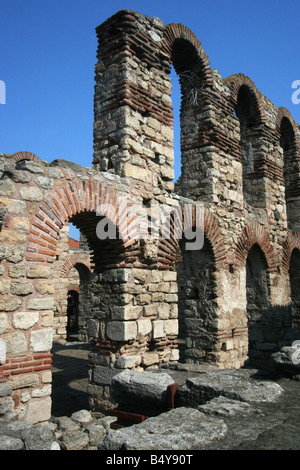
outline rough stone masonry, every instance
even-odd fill
[[[300,264],[300,180],[300,130],[287,109],[275,107],[256,87],[250,78],[238,73],[225,79],[213,68],[199,41],[188,28],[180,24],[164,25],[159,18],[152,18],[123,9],[96,28],[99,43],[95,73],[94,114],[94,154],[91,168],[60,160],[49,163],[26,151],[0,156],[0,207],[0,380],[12,390],[11,396],[3,398],[19,417],[31,423],[48,421],[51,413],[51,370],[53,341],[65,342],[67,332],[67,296],[70,282],[80,295],[79,325],[81,337],[94,345],[90,355],[89,388],[91,410],[106,410],[115,406],[109,393],[113,377],[124,369],[139,371],[171,361],[214,364],[221,368],[239,368],[246,364],[264,364],[272,354],[300,336],[299,268]],[[174,184],[173,119],[170,71],[173,64],[181,85],[181,177]],[[77,226],[82,236],[80,250],[70,250],[67,245],[67,228],[70,221]],[[203,248],[195,250],[187,249],[191,233],[204,233]],[[78,281],[70,281],[69,273],[74,267],[78,272]],[[105,229],[116,237],[98,236]]]

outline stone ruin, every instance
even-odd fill
[[[79,340],[91,342],[88,389],[91,410],[108,410],[114,405],[110,399],[110,389],[113,377],[124,369],[141,371],[175,361],[193,364],[212,364],[222,369],[238,369],[248,364],[262,366],[270,360],[271,354],[300,337],[299,266],[300,262],[300,128],[286,108],[278,108],[265,97],[247,76],[239,73],[224,79],[211,65],[199,41],[188,28],[180,24],[163,24],[159,18],[151,18],[123,9],[96,28],[99,43],[95,73],[94,114],[94,154],[91,168],[58,159],[49,164],[27,150],[0,157],[1,180],[0,185],[0,385],[13,392],[1,398],[1,409],[12,407],[19,418],[32,423],[43,423],[51,417],[51,369],[53,343],[66,343],[70,321],[77,324]],[[173,64],[181,85],[181,176],[174,184],[173,115],[170,72]],[[68,226],[70,222],[80,229],[80,248],[69,248]]]

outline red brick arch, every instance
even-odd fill
[[[11,155],[10,158],[16,163],[20,161],[26,160],[28,161],[41,162],[41,160],[39,157],[32,153],[27,151],[21,151]]]
[[[243,228],[242,233],[236,246],[233,261],[236,267],[243,267],[245,266],[248,254],[251,248],[254,244],[258,244],[262,250],[265,256],[267,263],[269,272],[276,271],[278,264],[277,256],[275,255],[273,247],[272,247],[269,234],[266,231],[263,226],[256,222],[254,222],[247,225]]]
[[[204,234],[210,242],[214,256],[216,269],[220,270],[227,269],[228,263],[224,240],[220,226],[212,213],[206,208],[202,207],[200,211],[203,211],[202,216],[197,221],[197,215],[196,206],[193,204],[191,216],[188,220],[184,220],[184,206],[178,206],[177,210],[182,222],[182,226],[186,229],[198,227],[204,230]],[[176,232],[175,227],[171,227],[170,233],[171,233],[170,239],[160,239],[158,250],[158,258],[159,266],[166,268],[167,267],[174,268],[176,259],[176,253],[179,246],[180,239],[178,234]],[[171,219],[171,225],[173,222]]]
[[[185,26],[181,24],[175,24],[171,23],[166,26],[164,32],[163,43],[162,47],[167,54],[171,59],[172,55],[172,49],[174,42],[178,39],[183,39],[190,43],[195,49],[202,64],[203,77],[206,82],[212,83],[211,69],[210,64],[208,57],[199,41],[192,31]]]
[[[288,119],[290,123],[294,133],[295,143],[295,149],[298,155],[300,155],[300,141],[298,135],[298,126],[295,122],[291,114],[286,108],[282,107],[281,106],[278,110],[276,117],[275,127],[276,131],[280,137],[281,131],[281,127],[282,119],[284,118]]]
[[[46,262],[54,262],[56,255],[56,248],[61,228],[74,216],[89,212],[93,212],[106,217],[116,226],[119,232],[124,249],[135,243],[139,236],[138,229],[138,224],[133,216],[128,222],[126,218],[126,213],[120,213],[118,203],[118,194],[114,189],[92,179],[87,180],[83,180],[74,176],[73,180],[67,180],[61,185],[56,185],[44,201],[40,203],[38,210],[33,219],[27,246],[27,260]],[[98,212],[101,207],[101,213]]]
[[[230,87],[231,91],[231,97],[230,95],[231,102],[234,108],[236,107],[238,99],[238,94],[240,89],[243,85],[248,87],[254,98],[258,111],[258,118],[260,123],[265,123],[266,119],[264,106],[261,95],[257,88],[250,78],[242,74],[235,74],[224,79],[224,82]]]
[[[290,261],[293,250],[296,249],[300,250],[300,233],[296,232],[289,232],[285,241],[282,246],[283,250],[282,257],[282,271],[286,274],[288,274],[290,267]]]
[[[77,264],[81,264],[91,271],[93,267],[92,263],[91,262],[90,255],[86,253],[73,253],[71,254],[70,254],[61,268],[60,275],[60,277],[64,277],[64,278],[68,277],[70,270]]]

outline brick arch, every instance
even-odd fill
[[[210,64],[208,57],[199,41],[192,31],[185,26],[181,24],[175,24],[171,23],[166,26],[164,30],[163,43],[162,49],[171,59],[172,55],[172,49],[174,44],[176,40],[181,39],[185,40],[192,45],[195,49],[202,65],[203,79],[207,82],[211,84],[213,83]]]
[[[228,264],[227,256],[224,242],[224,238],[222,234],[221,229],[217,221],[211,212],[207,208],[201,207],[201,211],[197,214],[195,205],[192,206],[192,211],[189,215],[188,219],[184,219],[184,206],[180,205],[176,210],[179,218],[182,222],[182,226],[186,229],[198,227],[204,230],[204,234],[207,238],[211,245],[215,262],[215,266],[217,270],[226,269]],[[179,246],[180,237],[179,233],[176,233],[176,229],[174,226],[174,220],[171,220],[170,239],[165,239],[161,238],[159,242],[158,253],[158,258],[159,266],[164,268],[168,267],[174,269],[177,253]]]
[[[68,257],[61,268],[60,275],[60,277],[67,278],[71,269],[77,265],[75,264],[81,264],[85,266],[90,272],[93,268],[93,264],[91,262],[90,255],[86,253],[73,253],[68,256]]]
[[[127,221],[125,212],[119,213],[118,194],[114,189],[92,179],[84,180],[75,177],[65,182],[60,186],[56,186],[49,193],[46,199],[40,203],[38,210],[34,217],[31,225],[30,234],[28,241],[26,254],[27,260],[46,262],[54,262],[56,255],[56,247],[59,237],[60,231],[65,224],[67,222],[75,216],[82,215],[88,217],[89,213],[97,214],[107,218],[117,227],[124,249],[125,249],[137,242],[139,236],[138,225],[134,217]]]
[[[275,129],[279,137],[281,133],[281,124],[283,119],[286,118],[289,122],[290,123],[294,133],[294,138],[295,150],[300,157],[300,141],[298,135],[298,127],[293,118],[291,114],[286,108],[282,107],[280,107],[277,112],[275,124]]]
[[[287,274],[289,273],[291,256],[294,249],[298,249],[300,252],[300,233],[296,232],[288,232],[286,239],[282,245],[283,252],[282,253],[282,259],[281,264],[283,273]]]
[[[27,151],[21,151],[11,155],[10,158],[16,163],[18,163],[20,161],[26,160],[28,161],[41,162],[41,160],[39,157],[32,153]]]
[[[231,76],[224,79],[224,81],[229,87],[231,91],[230,100],[232,104],[233,108],[236,108],[238,100],[238,96],[241,86],[247,86],[252,95],[258,110],[258,119],[259,123],[265,123],[266,121],[264,106],[263,102],[261,98],[261,94],[255,85],[249,77],[242,74],[235,74]]]
[[[266,231],[263,226],[256,222],[254,222],[247,225],[243,227],[242,233],[236,246],[233,261],[236,267],[243,267],[245,266],[248,254],[251,248],[254,244],[258,244],[263,252],[267,262],[269,272],[276,271],[278,263],[277,261],[277,257],[271,244],[270,237]]]

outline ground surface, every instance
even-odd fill
[[[259,407],[262,412],[266,430],[262,430],[256,438],[250,437],[251,433],[247,434],[247,423],[244,418],[235,417],[226,419],[229,431],[226,437],[207,448],[212,449],[261,450],[300,450],[300,382],[286,378],[277,378],[276,382],[285,390],[280,399],[275,403],[259,403]],[[88,395],[86,390],[88,382],[88,358],[89,346],[85,343],[69,343],[65,346],[55,345],[53,349],[53,374],[52,415],[56,417],[61,416],[70,416],[73,412],[83,409],[88,409]],[[163,371],[171,374],[175,382],[183,384],[192,371]],[[264,373],[259,379],[269,379]]]

